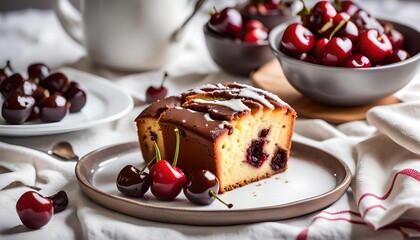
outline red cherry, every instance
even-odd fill
[[[210,19],[208,23],[209,28],[214,31],[222,35],[229,37],[236,38],[240,38],[242,34],[242,17],[238,10],[234,8],[230,7],[225,7],[222,11],[218,12],[217,10],[212,14]]]
[[[122,169],[118,175],[116,183],[118,190],[125,195],[132,197],[142,197],[148,190],[151,184],[151,176],[145,172],[144,173],[145,167],[141,171],[135,167],[131,165],[127,165]]]
[[[41,85],[49,90],[51,93],[58,92],[62,94],[63,94],[68,90],[69,86],[69,82],[68,77],[64,74],[60,72],[57,72],[52,74],[47,77],[42,81],[41,80]]]
[[[170,201],[174,199],[178,196],[182,189],[186,179],[185,175],[179,168],[175,167],[165,160],[160,160],[152,166],[150,172],[152,175],[151,191],[154,196],[159,199],[167,201]]]
[[[260,28],[256,28],[246,33],[246,35],[244,37],[244,41],[246,42],[253,43],[257,43],[265,41],[268,37],[268,33],[264,30]]]
[[[371,16],[368,12],[361,10],[351,16],[350,21],[351,21],[356,25],[360,32],[371,29],[376,30],[380,33],[384,33],[384,28],[377,19]]]
[[[27,70],[29,79],[33,80],[38,83],[42,81],[50,74],[50,70],[47,65],[46,65],[42,63],[36,63],[30,65]]]
[[[70,102],[70,107],[69,112],[71,113],[80,112],[83,107],[85,106],[87,99],[86,93],[81,89],[78,83],[71,81],[69,87],[67,91],[63,96],[67,99],[68,102]]]
[[[411,57],[409,53],[406,51],[402,49],[396,49],[389,55],[387,57],[385,61],[388,64],[400,62],[409,59]]]
[[[179,132],[177,128],[175,129],[176,135],[176,145],[174,159],[172,165],[167,161],[161,159],[159,148],[157,146],[156,142],[153,141],[156,153],[156,162],[150,169],[149,173],[152,176],[151,191],[154,196],[159,199],[167,201],[170,201],[176,198],[181,192],[186,180],[186,176],[176,165],[178,159],[179,145]]]
[[[248,21],[245,23],[244,29],[245,34],[246,33],[252,30],[257,29],[261,29],[266,30],[264,24],[261,22],[257,20],[253,19]]]
[[[338,65],[346,58],[351,54],[352,48],[353,46],[351,40],[347,38],[334,37],[327,43],[324,49],[323,61],[325,65],[333,66],[337,66]]]
[[[2,82],[0,86],[0,91],[4,98],[6,98],[13,93],[15,93],[16,89],[24,82],[24,79],[21,74],[17,73],[16,73],[9,76],[5,79]]]
[[[379,34],[377,30],[367,30],[360,35],[359,40],[359,48],[360,52],[367,56],[371,60],[374,65],[382,62],[392,51],[392,47],[391,43],[388,38],[385,34]]]
[[[29,228],[33,229],[37,229],[42,227],[47,224],[50,220],[52,216],[54,211],[53,204],[51,199],[47,198],[36,192],[32,191],[28,191],[23,194],[19,199],[16,204],[16,210],[22,223]]]
[[[315,54],[315,55],[318,59],[322,59],[324,54],[324,49],[326,45],[329,41],[328,38],[319,38],[316,42],[314,50]]]
[[[293,23],[286,28],[282,37],[281,46],[285,48],[289,52],[296,54],[300,54],[306,52],[310,52],[315,44],[315,38],[311,31],[305,27],[301,24],[297,23]]]
[[[16,210],[20,219],[25,226],[32,229],[37,229],[42,227],[47,224],[50,220],[53,214],[61,211],[65,209],[68,204],[68,200],[67,195],[63,190],[54,195],[50,197],[45,197],[38,193],[33,191],[28,191],[23,194],[18,200],[16,204]]]
[[[349,14],[351,16],[353,15],[360,10],[362,9],[352,1],[350,0],[345,0],[343,1],[336,1],[336,7],[339,12],[345,12]]]
[[[166,97],[167,93],[168,93],[166,88],[163,85],[168,76],[168,75],[165,71],[160,87],[155,88],[157,87],[150,86],[146,91],[146,102],[149,103],[156,102],[154,101],[160,100]]]
[[[403,35],[398,31],[394,29],[392,29],[387,35],[387,36],[390,41],[393,48],[394,49],[399,49],[401,48],[403,44],[405,39]]]
[[[208,205],[212,203],[215,199],[219,199],[218,200],[229,208],[233,208],[233,204],[228,204],[218,197],[216,193],[219,191],[219,181],[215,175],[211,172],[207,170],[199,170],[193,172],[189,175],[183,188],[184,194],[188,200],[195,204],[200,205]]]
[[[264,2],[264,6],[267,8],[265,9],[272,10],[278,9],[279,5],[281,2],[281,0],[265,0]]]
[[[337,12],[333,5],[330,2],[326,1],[319,1],[313,6],[307,19],[307,26],[311,31],[316,32],[322,28],[327,22],[332,21],[333,17],[337,14]]]
[[[13,93],[4,100],[2,107],[2,115],[6,122],[13,124],[23,124],[30,116],[33,109],[35,105],[35,99],[31,96],[27,96],[15,93]]]
[[[338,36],[343,38],[344,37],[348,38],[354,43],[356,43],[358,41],[359,35],[359,31],[357,27],[353,22],[349,21],[347,21],[339,31],[337,35]]]
[[[38,105],[40,110],[39,115],[40,119],[45,122],[56,122],[60,121],[66,116],[69,106],[68,102],[67,101],[63,96],[59,95],[52,95],[42,100]]]
[[[344,21],[348,21],[349,20],[351,16],[348,13],[344,12],[339,12],[341,13],[337,13],[333,18],[333,23],[335,26],[339,24],[340,22],[344,20]]]
[[[365,56],[363,54],[357,53],[358,54],[354,54],[348,57],[343,61],[341,66],[343,67],[354,68],[366,68],[371,67],[371,63],[369,59]]]

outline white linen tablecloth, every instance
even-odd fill
[[[345,161],[353,173],[351,188],[334,204],[317,212],[300,217],[281,221],[218,227],[192,226],[154,222],[132,217],[104,208],[84,195],[77,184],[74,173],[75,163],[59,161],[39,151],[30,148],[48,150],[55,141],[66,140],[72,143],[76,152],[80,157],[103,146],[137,140],[137,136],[133,120],[146,105],[141,101],[144,96],[138,93],[145,86],[138,78],[156,78],[163,70],[133,75],[111,71],[90,63],[83,49],[68,38],[61,29],[52,11],[27,10],[0,15],[0,64],[9,58],[18,70],[24,70],[29,63],[43,61],[55,68],[66,65],[107,77],[115,83],[132,92],[136,100],[135,108],[120,120],[81,131],[48,136],[18,138],[10,137],[0,137],[0,239],[164,239],[328,239],[400,239],[420,236],[420,71],[410,84],[396,94],[404,103],[372,108],[368,113],[366,121],[354,121],[335,126],[319,119],[298,119],[293,139],[324,150]],[[187,29],[191,37],[184,54],[166,68],[174,78],[186,79],[184,85],[171,85],[170,93],[175,94],[197,85],[209,82],[238,81],[249,83],[248,79],[234,77],[219,71],[207,54],[200,26],[209,17],[201,13]],[[47,196],[63,189],[69,194],[69,206],[62,212],[54,215],[51,221],[41,229],[31,231],[22,225],[16,213],[15,206],[17,200],[24,191],[32,190],[28,186],[41,188],[40,193]],[[420,28],[420,2],[368,1],[361,3],[375,15],[412,23]]]

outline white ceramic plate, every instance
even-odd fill
[[[143,162],[137,141],[100,149],[86,155],[77,163],[75,171],[81,189],[93,200],[102,205],[119,212],[141,218],[164,222],[198,225],[225,225],[278,220],[294,217],[310,213],[326,207],[338,199],[347,189],[351,180],[351,173],[347,166],[340,160],[322,151],[294,141],[289,162],[289,167],[287,171],[220,195],[225,201],[234,204],[233,208],[229,209],[218,201],[206,206],[195,205],[188,201],[182,193],[173,201],[159,201],[148,191],[144,198],[132,198],[122,195],[116,187],[116,179],[119,172],[124,166],[131,164],[140,168]]]
[[[75,113],[67,114],[64,119],[58,122],[50,123],[44,123],[40,121],[29,122],[22,125],[14,125],[6,123],[4,119],[0,116],[0,136],[31,136],[55,134],[69,132],[84,129],[107,122],[113,121],[122,117],[133,109],[133,101],[130,95],[109,81],[100,77],[70,68],[64,68],[59,70],[68,76],[69,80],[78,82],[86,92],[87,96],[87,102],[81,112]]]

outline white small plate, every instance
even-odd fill
[[[225,225],[278,220],[304,215],[321,209],[336,201],[347,189],[351,180],[351,174],[349,168],[340,160],[318,149],[294,141],[287,171],[233,190],[219,196],[235,206],[230,209],[216,200],[212,204],[205,206],[195,205],[188,201],[182,192],[174,201],[159,201],[148,191],[144,198],[132,198],[122,195],[116,187],[116,179],[119,172],[125,165],[133,165],[141,168],[144,163],[139,150],[138,142],[132,142],[104,148],[92,152],[80,159],[76,166],[76,176],[82,191],[99,204],[119,212],[141,218],[164,222],[198,225]]]
[[[77,113],[69,113],[61,121],[52,123],[45,123],[38,121],[28,122],[21,125],[14,125],[6,123],[4,119],[0,116],[0,136],[34,136],[55,134],[76,131],[119,119],[131,111],[133,107],[133,101],[130,95],[111,82],[107,80],[97,76],[73,69],[68,68],[64,68],[59,70],[68,76],[70,81],[74,81],[80,84],[81,88],[85,90],[87,95],[87,102],[81,112]]]

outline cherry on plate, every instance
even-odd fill
[[[35,105],[35,99],[31,96],[27,96],[20,94],[14,93],[9,96],[6,99],[3,103],[2,108],[2,115],[6,122],[13,124],[23,124],[30,116],[32,112]]]
[[[80,87],[77,83],[72,81],[69,86],[69,87],[67,91],[63,96],[70,102],[70,110],[69,108],[70,113],[80,112],[81,110],[85,105],[87,100],[87,96],[86,94]]]
[[[59,95],[52,95],[42,100],[39,104],[39,110],[40,108],[39,116],[42,121],[47,122],[57,122],[63,119],[66,115],[68,111],[69,105],[67,101],[63,96]]]
[[[69,82],[68,78],[65,74],[60,72],[57,72],[50,75],[40,82],[41,85],[49,90],[51,93],[58,92],[62,94],[63,94],[68,90],[69,86]]]

